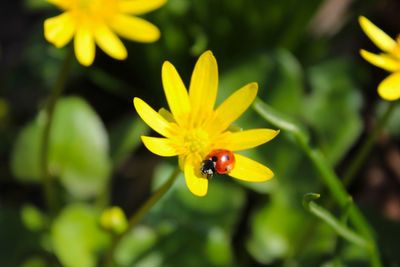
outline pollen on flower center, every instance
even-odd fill
[[[191,154],[195,154],[201,156],[203,156],[209,152],[210,142],[209,136],[207,132],[201,129],[193,129],[185,133],[183,140],[186,153]]]
[[[88,16],[102,17],[104,18],[109,16],[115,13],[116,9],[116,1],[114,0],[76,0],[72,6],[71,4],[71,9],[80,14]]]

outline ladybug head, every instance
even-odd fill
[[[203,161],[202,160],[202,165],[200,170],[202,174],[206,176],[207,179],[210,179],[216,171],[215,168],[215,162],[213,160],[207,159]]]

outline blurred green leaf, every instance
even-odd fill
[[[139,263],[154,260],[154,266],[189,266],[193,267],[210,266],[234,266],[234,257],[232,250],[230,238],[236,230],[237,222],[244,204],[245,198],[244,191],[228,177],[222,176],[216,176],[210,181],[208,195],[202,198],[196,197],[188,190],[182,175],[177,178],[174,185],[150,211],[141,223],[156,229],[157,241],[152,247],[141,253],[135,261],[135,267]],[[156,168],[154,184],[158,185],[163,183],[176,166],[165,164],[161,164]],[[136,254],[133,250],[131,253]]]
[[[45,261],[43,258],[37,257],[32,257],[22,263],[19,267],[47,267],[49,266]]]
[[[280,49],[267,53],[259,53],[238,62],[227,71],[221,74],[220,81],[220,87],[218,99],[222,100],[245,84],[252,82],[257,82],[259,86],[258,96],[283,113],[290,116],[298,116],[302,109],[303,83],[303,71],[297,59],[287,50]],[[250,116],[245,115],[245,119],[239,119],[239,122],[246,122]],[[254,124],[254,119],[251,119],[249,125]]]
[[[25,0],[24,3],[24,7],[29,10],[32,11],[42,11],[47,9],[51,9],[53,7],[48,1],[42,0]]]
[[[68,97],[59,100],[55,109],[53,125],[51,129],[49,159],[51,172],[55,175],[59,175],[61,181],[68,190],[74,195],[78,197],[86,197],[95,195],[101,191],[109,178],[110,167],[108,136],[105,128],[100,119],[93,109],[83,99],[76,97]]]
[[[352,80],[351,73],[351,66],[349,62],[341,59],[325,62],[311,68],[308,72],[312,92],[305,98],[303,115],[316,133],[318,144],[332,165],[336,164],[345,154],[362,132],[362,121],[359,113],[361,106],[361,97]]]
[[[294,1],[295,2],[287,1],[282,2],[287,5],[284,11],[286,11],[286,15],[290,17],[290,21],[288,21],[280,28],[281,32],[280,39],[280,45],[289,48],[293,48],[297,46],[304,37],[306,32],[306,28],[309,27],[310,21],[319,10],[319,8],[323,0],[310,0],[305,4],[300,2]]]
[[[188,189],[183,178],[177,182],[177,190],[176,195],[179,199],[180,202],[190,210],[206,214],[213,214],[217,216],[225,212],[232,212],[238,209],[243,205],[245,196],[243,191],[237,186],[235,186],[234,181],[229,176],[215,176],[209,183],[207,197],[200,198],[193,195]],[[228,220],[232,220],[232,218],[227,217]],[[216,180],[218,179],[223,180],[223,182]]]
[[[28,204],[23,206],[21,212],[22,221],[29,230],[34,231],[39,231],[44,229],[46,225],[47,221],[47,219],[45,215],[33,205]]]
[[[243,86],[249,83],[253,82],[257,82],[260,86],[261,91],[261,86],[267,80],[266,74],[272,71],[274,64],[273,59],[271,55],[267,53],[258,53],[256,54],[244,59],[240,59],[236,62],[227,70],[220,75],[219,84],[218,99],[220,103],[231,94]]]
[[[246,246],[252,256],[258,261],[264,264],[270,263],[278,259],[288,256],[295,240],[297,240],[301,232],[300,230],[304,225],[306,219],[298,208],[287,201],[286,196],[280,196],[276,193],[273,197],[271,202],[254,213],[251,219],[251,234],[246,243]]]
[[[108,140],[107,133],[99,117],[94,111],[83,99],[76,97],[66,97],[58,101],[54,113],[53,121],[51,129],[49,149],[49,164],[52,175],[57,176],[70,193],[79,198],[90,197],[101,191],[108,179],[111,165],[108,153]],[[38,182],[40,177],[40,154],[42,133],[44,125],[44,119],[43,114],[39,114],[38,118],[23,129],[17,139],[12,156],[12,170],[15,176],[22,181],[34,181]]]
[[[298,116],[302,109],[302,99],[304,92],[304,75],[303,70],[299,62],[295,56],[287,50],[279,49],[270,54],[270,57],[274,64],[273,68],[261,76],[257,81],[262,82],[259,94],[258,94],[261,99],[265,99],[267,103],[284,114],[293,117]]]
[[[149,133],[150,129],[139,117],[132,118],[134,117],[129,116],[120,121],[117,125],[110,130],[110,137],[111,157],[114,166],[122,163],[141,143],[141,136]]]
[[[13,173],[16,178],[23,182],[40,182],[41,173],[40,162],[40,153],[42,145],[42,135],[44,126],[43,122],[44,121],[40,119],[40,115],[35,120],[24,127],[17,137],[12,153],[11,160],[11,169]]]
[[[194,214],[213,214],[220,217],[220,213],[236,211],[243,205],[245,195],[243,190],[234,183],[233,179],[227,176],[222,176],[218,175],[212,178],[209,183],[208,192],[206,197],[198,197],[193,195],[189,190],[186,185],[183,173],[181,173],[177,178],[174,184],[165,197],[161,199],[160,204],[156,205],[152,210],[156,213],[172,212],[173,216],[179,217],[183,219]],[[165,183],[170,174],[174,171],[174,167],[169,164],[159,164],[155,170],[153,182],[153,188],[157,188]],[[221,219],[230,221],[233,218],[223,217],[222,215]],[[176,203],[174,204],[166,204],[169,203]]]
[[[230,243],[229,237],[224,230],[220,228],[215,227],[211,228],[208,234],[208,238],[206,246],[206,253],[211,262],[217,266],[231,266],[233,259],[233,252]]]
[[[157,240],[157,234],[152,228],[140,225],[131,230],[123,239],[116,250],[115,258],[117,263],[121,266],[132,266],[132,263],[139,258],[142,254],[153,246]]]
[[[99,214],[89,207],[83,204],[73,204],[64,208],[54,222],[51,231],[51,237],[55,253],[63,265],[67,267],[91,267],[96,266],[98,258],[97,254],[100,250],[104,249],[109,242],[109,235],[101,229],[98,222]]]

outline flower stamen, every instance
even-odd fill
[[[183,141],[183,145],[187,153],[191,154],[195,154],[201,157],[205,156],[209,151],[210,145],[210,141],[208,133],[202,129],[193,129],[188,131],[184,134]]]

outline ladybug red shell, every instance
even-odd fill
[[[235,158],[233,152],[223,149],[212,150],[206,157],[205,160],[203,160],[201,168],[201,173],[207,176],[207,178],[211,178],[212,177],[214,173],[222,174],[226,174],[230,172],[234,167],[235,163]]]

